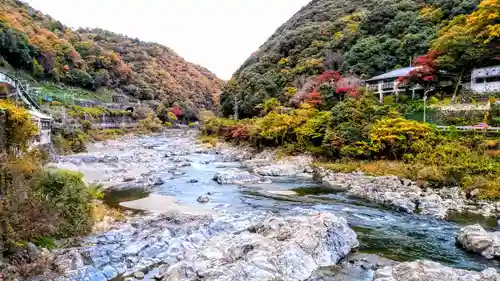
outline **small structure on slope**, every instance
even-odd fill
[[[51,116],[45,114],[40,111],[40,107],[36,103],[29,95],[27,91],[29,91],[28,87],[11,77],[7,74],[0,72],[0,85],[2,85],[5,90],[1,98],[14,98],[19,99],[22,101],[32,117],[32,121],[38,126],[39,132],[35,139],[31,141],[31,147],[50,145],[51,141],[51,130],[53,119]]]

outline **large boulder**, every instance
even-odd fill
[[[484,228],[479,225],[472,225],[461,228],[457,236],[457,244],[469,251],[473,252],[478,253],[489,259],[500,257],[500,232],[487,232]]]
[[[349,253],[351,249],[358,246],[355,232],[348,227],[346,220],[329,213],[319,213],[314,215],[283,218],[274,216],[267,218],[262,222],[249,227],[246,231],[221,234],[211,238],[207,241],[192,259],[182,261],[170,267],[163,278],[163,281],[197,280],[214,281],[236,280],[259,281],[280,280],[295,281],[304,280],[310,277],[317,268],[335,265]]]
[[[353,174],[350,184],[351,188],[348,190],[348,194],[355,197],[361,198],[391,206],[403,212],[412,213],[416,210],[418,201],[422,192],[418,186],[411,184],[403,184],[399,178],[393,176],[379,177],[373,177],[357,174]]]
[[[385,267],[376,271],[374,275],[373,281],[452,281],[500,281],[500,274],[497,273],[495,269],[490,268],[480,272],[476,272],[446,267],[438,263],[429,261],[416,261],[412,262],[407,262],[394,266]]]

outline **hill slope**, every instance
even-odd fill
[[[477,6],[480,0],[313,0],[278,29],[236,72],[233,78],[223,90],[222,99],[224,115],[233,114],[235,100],[238,100],[240,116],[250,116],[255,114],[255,106],[266,98],[275,97],[282,102],[288,102],[289,96],[300,90],[306,84],[308,77],[320,74],[329,69],[338,70],[345,75],[353,75],[364,78],[379,74],[410,63],[411,59],[428,51],[431,40],[436,38],[438,31],[452,19],[461,14],[470,14]]]
[[[16,69],[24,70],[40,80],[49,80],[92,90],[97,90],[102,87],[143,100],[156,99],[164,102],[167,107],[178,101],[185,107],[195,109],[212,107],[214,99],[217,103],[219,93],[223,82],[212,73],[203,67],[187,62],[172,50],[159,44],[145,42],[100,29],[84,30],[71,30],[61,23],[17,0],[0,0],[0,54],[6,62]]]

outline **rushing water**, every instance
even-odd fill
[[[222,163],[218,155],[214,154],[191,153],[184,156],[177,156],[190,162],[191,166],[181,168],[183,175],[173,178],[165,178],[163,185],[155,187],[152,192],[157,194],[174,196],[183,204],[197,204],[196,199],[201,195],[210,194],[209,206],[215,209],[227,212],[251,211],[257,209],[263,209],[280,214],[300,213],[309,210],[329,211],[346,218],[351,226],[358,234],[361,252],[374,253],[394,260],[403,261],[425,259],[436,261],[454,267],[475,270],[481,270],[487,267],[499,268],[499,262],[486,260],[477,254],[471,254],[455,246],[456,234],[462,225],[479,222],[488,227],[492,227],[491,221],[455,215],[452,221],[444,221],[418,215],[412,215],[396,212],[382,206],[351,198],[341,193],[334,193],[324,189],[311,182],[283,182],[265,186],[266,189],[279,190],[292,190],[299,194],[295,197],[272,196],[260,194],[257,187],[242,187],[234,185],[219,185],[212,180],[214,174],[229,168],[239,167],[239,163]],[[152,148],[159,154],[177,150],[179,141],[167,136],[160,137],[146,137],[133,140],[137,148],[144,147]],[[113,199],[114,203],[144,197],[147,193],[131,190],[107,195],[107,199]],[[113,151],[117,155],[130,155],[131,150]],[[180,140],[185,145],[194,145],[194,139]],[[165,175],[161,169],[154,172],[157,176]]]

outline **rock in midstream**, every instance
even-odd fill
[[[192,259],[188,259],[170,267],[165,274],[162,281],[198,280],[202,278],[207,281],[238,280],[259,281],[278,280],[297,281],[307,279],[318,267],[334,265],[347,255],[353,247],[358,247],[356,235],[347,225],[346,220],[329,213],[319,213],[315,215],[291,217],[269,217],[260,223],[248,227],[246,231],[234,233],[227,233],[210,238]]]
[[[446,267],[438,263],[429,261],[416,261],[412,262],[407,262],[394,266],[385,267],[376,271],[374,277],[373,281],[500,281],[500,276],[495,269],[489,268],[481,272],[476,272]]]
[[[146,219],[138,219],[135,223],[111,232],[93,236],[87,239],[88,246],[57,251],[57,266],[68,273],[66,277],[60,277],[58,281],[66,280],[81,281],[85,280],[98,281],[110,280],[118,276],[130,276],[139,271],[155,265],[164,264],[162,273],[157,276],[166,281],[197,280],[203,275],[203,280],[239,280],[266,281],[276,278],[290,281],[307,279],[318,267],[335,265],[349,253],[351,249],[358,246],[355,232],[348,227],[346,220],[329,213],[312,213],[308,215],[285,217],[278,217],[261,212],[248,212],[244,214],[217,216],[219,217],[188,215],[177,213],[159,215]]]
[[[266,181],[262,178],[252,174],[247,171],[243,171],[238,169],[230,169],[225,171],[216,173],[213,179],[215,181],[219,184],[246,184],[261,183]]]
[[[483,256],[489,259],[497,258],[500,257],[500,232],[489,232],[479,225],[472,225],[461,228],[457,236],[457,244],[469,251],[481,254]]]

